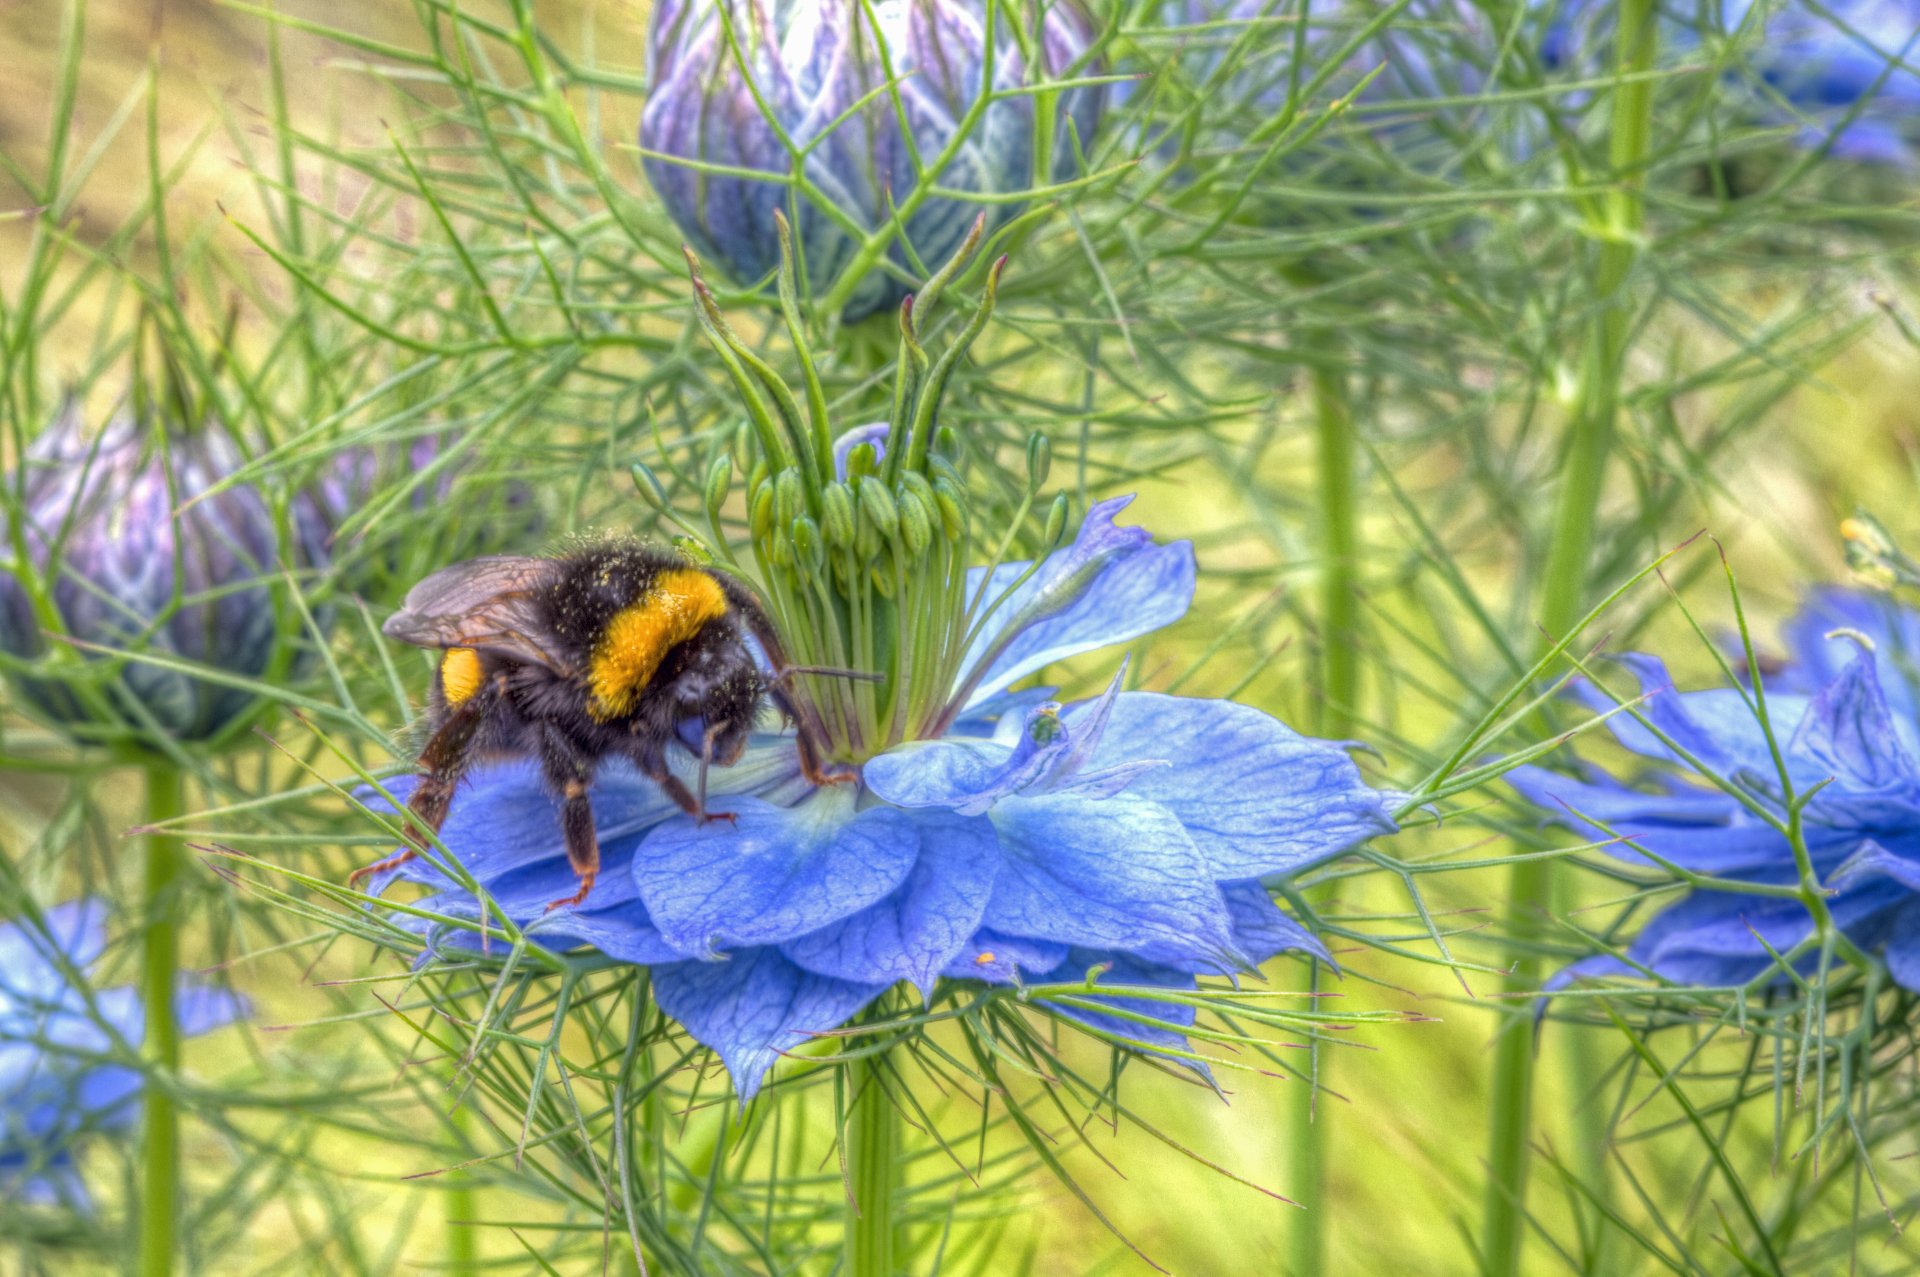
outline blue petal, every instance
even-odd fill
[[[1258,965],[1281,952],[1299,950],[1331,965],[1334,961],[1320,940],[1278,907],[1265,887],[1256,882],[1223,883],[1221,889],[1228,905],[1233,924],[1233,935],[1237,947]]]
[[[1591,784],[1528,765],[1507,772],[1504,779],[1546,814],[1596,842],[1622,838],[1606,847],[1611,854],[1634,863],[1653,864],[1638,848],[1695,871],[1724,876],[1749,876],[1759,867],[1779,863],[1787,850],[1783,837],[1770,826],[1753,819],[1734,799],[1714,789],[1677,785],[1657,794],[1629,788],[1601,775]]]
[[[1885,957],[1890,973],[1899,984],[1910,991],[1920,992],[1920,899],[1913,899],[1899,906],[1891,920],[1890,932],[1885,949]]]
[[[980,925],[1001,860],[993,827],[987,820],[930,811],[915,816],[921,854],[907,878],[884,899],[834,924],[780,946],[784,956],[812,972],[858,983],[889,985],[907,979],[928,998],[940,971],[954,961]]]
[[[1224,971],[1244,963],[1232,945],[1231,919],[1205,859],[1174,815],[1156,803],[1128,795],[1101,801],[1072,797],[1010,798],[991,812],[1004,859],[983,923],[995,931],[1108,951],[1130,951],[1151,960],[1200,962]]]
[[[1195,1023],[1196,1011],[1191,1005],[1136,998],[1089,995],[1089,1001],[1151,1018],[1155,1023],[1148,1024],[1048,1000],[1047,1008],[1105,1033],[1130,1040],[1144,1049],[1187,1050],[1186,1032]],[[1111,968],[1097,977],[1096,984],[1152,985],[1189,991],[1198,987],[1192,973],[1120,955],[1107,955],[1084,949],[1073,949],[1057,969],[1046,974],[1040,982],[1053,983],[1084,981],[1090,968],[1109,963]],[[1180,1061],[1205,1073],[1204,1066],[1190,1060]]]
[[[554,951],[561,952],[586,944],[615,959],[639,965],[651,965],[685,960],[686,954],[671,947],[655,928],[643,904],[636,900],[611,908],[587,910],[559,910],[535,922],[525,930],[529,938]],[[469,933],[468,939],[478,945],[478,937]]]
[[[828,787],[791,809],[745,797],[732,804],[737,823],[718,821],[699,826],[686,818],[654,829],[633,859],[633,879],[653,921],[669,944],[690,955],[712,955],[721,947],[778,944],[838,921],[886,896],[907,876],[919,851],[913,819],[899,810],[879,805],[857,813],[851,787]]]
[[[812,1035],[838,1028],[885,990],[885,985],[853,983],[813,974],[787,961],[773,948],[741,949],[720,962],[687,962],[655,967],[651,975],[658,1005],[696,1039],[716,1052],[729,1070],[742,1103],[751,1099],[780,1055],[801,1045]]]
[[[1181,619],[1192,602],[1195,568],[1191,544],[1185,541],[1159,546],[1144,527],[1115,527],[1111,519],[1133,499],[1127,495],[1096,504],[1089,511],[1073,545],[1052,554],[1029,580],[997,607],[963,662],[969,705],[976,705],[1050,663],[1146,634]],[[990,606],[1027,570],[1026,562],[998,566],[988,581],[980,569],[969,572],[968,598]]]
[[[1830,772],[1840,790],[1877,790],[1900,786],[1911,792],[1920,775],[1900,742],[1871,657],[1863,652],[1844,668],[1839,676],[1817,695],[1792,739],[1791,750],[1815,760],[1823,771]]]
[[[950,979],[972,979],[994,984],[1010,984],[1049,973],[1066,960],[1069,949],[1067,945],[1024,937],[1009,937],[983,928],[971,938],[941,974]]]
[[[832,451],[836,475],[843,483],[848,477],[847,469],[850,455],[854,448],[866,443],[873,443],[878,458],[885,458],[891,428],[889,422],[881,421],[851,428],[833,442]]]
[[[1342,747],[1305,738],[1259,710],[1227,701],[1191,699],[1150,693],[1128,693],[1117,698],[1094,761],[1102,766],[1147,759],[1168,759],[1173,766],[1144,773],[1131,781],[1127,796],[1149,800],[1172,812],[1206,856],[1212,878],[1233,881],[1295,871],[1397,829],[1390,815],[1398,796],[1369,788]]]
[[[1662,661],[1654,657],[1628,652],[1612,658],[1636,676],[1640,695],[1650,698],[1636,708],[1641,717],[1706,766],[1723,773],[1750,772],[1763,776],[1776,774],[1768,739],[1744,693],[1731,687],[1678,693]],[[1676,762],[1681,760],[1645,725],[1623,709],[1608,719],[1608,726],[1624,746],[1647,757]],[[1768,715],[1778,734],[1805,715],[1808,702],[1804,696],[1777,695],[1768,697]],[[1597,713],[1619,710],[1612,697],[1583,681],[1574,685],[1574,694]]]
[[[175,999],[175,1018],[181,1032],[187,1036],[197,1036],[249,1017],[253,1012],[248,999],[228,988],[183,980],[177,983]]]
[[[62,1001],[67,982],[48,952],[49,941],[76,968],[84,969],[96,961],[105,948],[107,904],[95,898],[81,898],[50,906],[42,912],[45,934],[19,920],[0,924],[0,990],[28,1002],[47,1003]]]

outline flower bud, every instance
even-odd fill
[[[871,475],[878,473],[880,454],[878,447],[872,443],[863,443],[854,447],[848,454],[847,477]]]
[[[836,482],[826,486],[822,493],[823,531],[827,544],[838,550],[845,550],[853,545],[855,533],[855,512],[851,493],[846,484]]]
[[[638,133],[648,179],[670,216],[704,256],[723,263],[737,282],[754,283],[773,276],[780,253],[773,212],[788,205],[795,152],[805,151],[804,177],[865,233],[886,227],[917,188],[916,160],[929,165],[951,147],[982,86],[988,53],[981,6],[973,0],[657,0],[652,10],[648,47],[649,94]],[[927,179],[965,194],[1005,196],[1071,175],[1075,155],[1067,121],[1089,146],[1106,96],[1100,87],[1075,87],[1056,94],[1050,172],[1037,172],[1038,94],[1013,91],[1060,77],[1090,46],[1094,30],[1079,9],[1057,0],[1038,18],[1030,0],[1015,0],[998,14],[992,72],[997,98],[983,110],[946,165]],[[926,198],[905,221],[904,238],[887,249],[893,263],[911,273],[915,259],[936,268],[960,249],[981,212],[988,234],[1020,213],[1020,203]],[[861,245],[841,222],[803,197],[795,231],[808,278],[822,295],[852,266]],[[896,307],[909,289],[878,269],[871,269],[847,292],[843,315],[849,321]],[[766,172],[767,181],[703,171],[675,160]],[[1013,32],[1034,31],[1038,68],[1028,66]]]
[[[862,512],[883,539],[890,542],[899,534],[899,515],[895,501],[883,482],[876,477],[868,476],[859,482],[858,491]]]
[[[86,740],[142,738],[157,728],[176,740],[206,740],[254,708],[253,694],[136,659],[121,662],[81,648],[85,666],[46,641],[48,631],[88,645],[206,666],[247,679],[287,670],[301,631],[297,612],[276,596],[282,565],[324,567],[326,553],[294,518],[286,539],[265,494],[250,482],[202,496],[243,464],[232,439],[214,428],[175,432],[118,416],[94,440],[83,435],[77,405],[71,402],[25,452],[25,473],[8,477],[9,491],[21,494],[26,561],[0,573],[0,650],[40,667],[21,673],[15,684],[23,700]]]

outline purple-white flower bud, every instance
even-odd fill
[[[77,405],[71,402],[27,450],[23,472],[8,477],[9,501],[17,497],[18,532],[0,569],[0,649],[24,664],[10,663],[21,699],[88,740],[150,736],[154,727],[179,740],[203,740],[218,734],[254,705],[253,694],[142,660],[105,655],[88,647],[203,665],[247,679],[287,667],[298,619],[275,593],[281,566],[320,566],[310,545],[283,546],[274,510],[260,489],[243,481],[202,497],[243,463],[230,437],[211,427],[183,432],[148,427],[130,415],[115,416],[97,437],[85,433]],[[76,640],[86,659],[61,669],[58,635]]]
[[[674,220],[703,255],[722,262],[736,281],[749,283],[771,277],[780,257],[773,212],[782,209],[797,229],[799,256],[817,294],[826,294],[859,257],[860,238],[887,226],[915,195],[920,180],[914,156],[936,186],[968,195],[1014,194],[1071,174],[1076,156],[1067,121],[1088,146],[1105,98],[1099,86],[1067,88],[1052,98],[1050,160],[1036,155],[1044,95],[1008,92],[966,124],[988,70],[984,4],[962,0],[736,0],[658,0],[653,9],[648,56],[650,91],[639,131],[649,181]],[[1049,3],[1039,24],[1038,67],[1024,61],[1012,28],[1032,29],[1033,10],[1018,0],[998,8],[991,71],[993,87],[1005,92],[1063,77],[1088,50],[1092,27],[1070,0]],[[915,205],[886,256],[911,278],[937,268],[958,250],[976,216],[985,212],[990,230],[1017,215],[1020,205],[928,196]],[[849,321],[897,304],[910,289],[876,265],[848,291],[842,315]],[[765,180],[707,171],[701,165],[765,172]],[[800,153],[809,193],[788,183]]]

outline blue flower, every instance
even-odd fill
[[[74,1142],[88,1132],[126,1130],[134,1124],[141,1071],[113,1059],[140,1045],[145,1021],[137,989],[126,987],[89,991],[68,978],[93,963],[105,947],[105,905],[98,900],[80,899],[45,910],[41,926],[19,921],[0,923],[0,1192],[33,1203],[84,1204],[89,1200],[73,1163]],[[179,1026],[187,1036],[205,1033],[249,1014],[245,999],[220,988],[182,982],[176,1003]]]
[[[1251,970],[1283,949],[1328,957],[1317,940],[1276,906],[1261,881],[1301,870],[1392,830],[1396,796],[1369,789],[1340,745],[1306,739],[1260,711],[1230,702],[1121,691],[1118,676],[1097,697],[1061,704],[1048,689],[1013,686],[1050,664],[1141,636],[1181,618],[1193,597],[1194,563],[1190,544],[1157,545],[1145,530],[1112,522],[1131,497],[1096,504],[1074,541],[1039,564],[1012,563],[968,576],[969,599],[1001,599],[967,653],[938,737],[904,742],[864,761],[856,783],[813,788],[800,779],[790,738],[762,737],[739,764],[712,776],[713,805],[737,818],[698,826],[631,770],[609,766],[591,792],[601,837],[601,882],[583,910],[543,911],[572,888],[554,809],[531,764],[516,763],[481,774],[455,804],[441,838],[532,940],[561,952],[585,944],[617,958],[650,965],[658,1005],[725,1061],[743,1098],[752,1096],[777,1058],[815,1033],[838,1027],[889,988],[904,982],[930,1000],[943,979],[1005,984],[1080,980],[1105,963],[1110,982],[1194,989],[1197,976]],[[1074,1011],[1095,1028],[1145,1046],[1181,1046],[1191,1009],[1117,999],[1111,1005],[1156,1017],[1158,1026]],[[415,861],[396,872],[439,889],[423,904],[452,916],[475,917],[475,901],[426,863]],[[470,929],[441,928],[430,946],[479,947]]]
[[[648,48],[649,95],[638,132],[649,182],[675,223],[703,254],[724,264],[735,280],[747,285],[771,276],[780,255],[773,214],[783,209],[797,230],[805,270],[820,295],[851,265],[862,238],[887,225],[919,185],[921,170],[953,195],[925,199],[909,217],[887,256],[907,279],[937,268],[958,250],[977,214],[986,213],[989,231],[1018,215],[1019,204],[965,198],[1014,194],[1071,174],[1076,160],[1067,121],[1089,147],[1103,102],[1099,86],[1069,88],[1056,95],[1051,172],[1035,172],[1036,95],[1016,91],[1066,74],[1089,47],[1093,34],[1084,16],[1070,2],[1049,3],[1040,15],[1015,6],[1000,10],[991,61],[994,89],[1005,93],[969,122],[989,61],[982,6],[960,0],[879,0],[868,8],[857,0],[659,0],[652,9]],[[849,321],[898,304],[908,290],[898,279],[875,270],[853,287],[842,312]],[[796,156],[819,198],[803,197],[787,182]],[[1034,32],[1038,67],[1025,65],[1015,29]],[[764,179],[708,171],[702,164],[765,173]]]
[[[1820,6],[1770,5],[1757,15],[1752,0],[1724,0],[1718,30],[1705,31],[1676,15],[1663,20],[1661,43],[1698,57],[1703,33],[1715,39],[1738,37],[1741,59],[1767,88],[1751,105],[1760,118],[1801,124],[1797,140],[1802,146],[1831,146],[1832,153],[1848,159],[1895,164],[1911,164],[1920,128],[1920,0],[1834,0]],[[1541,53],[1545,66],[1586,76],[1607,74],[1604,52],[1610,43],[1613,6],[1584,0],[1532,0],[1533,7],[1551,14]]]
[[[1920,742],[1920,705],[1913,676],[1920,670],[1920,615],[1864,594],[1833,589],[1816,595],[1787,628],[1792,662],[1764,679],[1769,714],[1796,797],[1814,793],[1804,810],[1804,841],[1836,926],[1864,952],[1882,951],[1896,981],[1920,991]],[[1509,775],[1516,789],[1567,825],[1596,839],[1624,839],[1609,849],[1624,860],[1648,865],[1651,856],[1704,875],[1774,886],[1799,884],[1792,846],[1773,824],[1724,791],[1684,774],[1679,757],[1649,728],[1622,713],[1609,721],[1622,745],[1657,764],[1631,783],[1589,766],[1579,779],[1526,767]],[[1621,960],[1604,955],[1579,962],[1560,976],[1653,974],[1678,983],[1717,986],[1745,984],[1774,968],[1768,949],[1784,955],[1816,936],[1815,920],[1798,898],[1698,889],[1649,920]],[[1662,664],[1649,656],[1622,658],[1650,699],[1639,709],[1650,725],[1715,774],[1736,782],[1757,806],[1779,820],[1786,816],[1780,773],[1745,688],[1676,692]],[[1586,688],[1589,702],[1612,709],[1610,698]]]

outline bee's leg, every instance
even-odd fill
[[[395,868],[415,858],[438,833],[447,818],[456,786],[471,760],[474,741],[489,712],[498,704],[505,690],[506,677],[503,671],[473,696],[451,710],[426,743],[418,760],[419,779],[407,805],[409,818],[403,832],[409,846],[393,857],[354,871],[347,880],[350,887],[366,877]]]
[[[643,770],[669,797],[700,825],[722,820],[737,825],[737,816],[730,812],[715,812],[705,809],[704,793],[697,795],[667,769],[662,761],[643,760]]]
[[[570,865],[579,876],[579,890],[572,896],[553,901],[547,907],[548,912],[564,906],[578,906],[587,899],[595,883],[600,862],[596,827],[589,797],[593,769],[590,761],[582,757],[568,743],[549,730],[546,739],[543,760],[546,779],[562,799],[561,822],[564,842]]]

